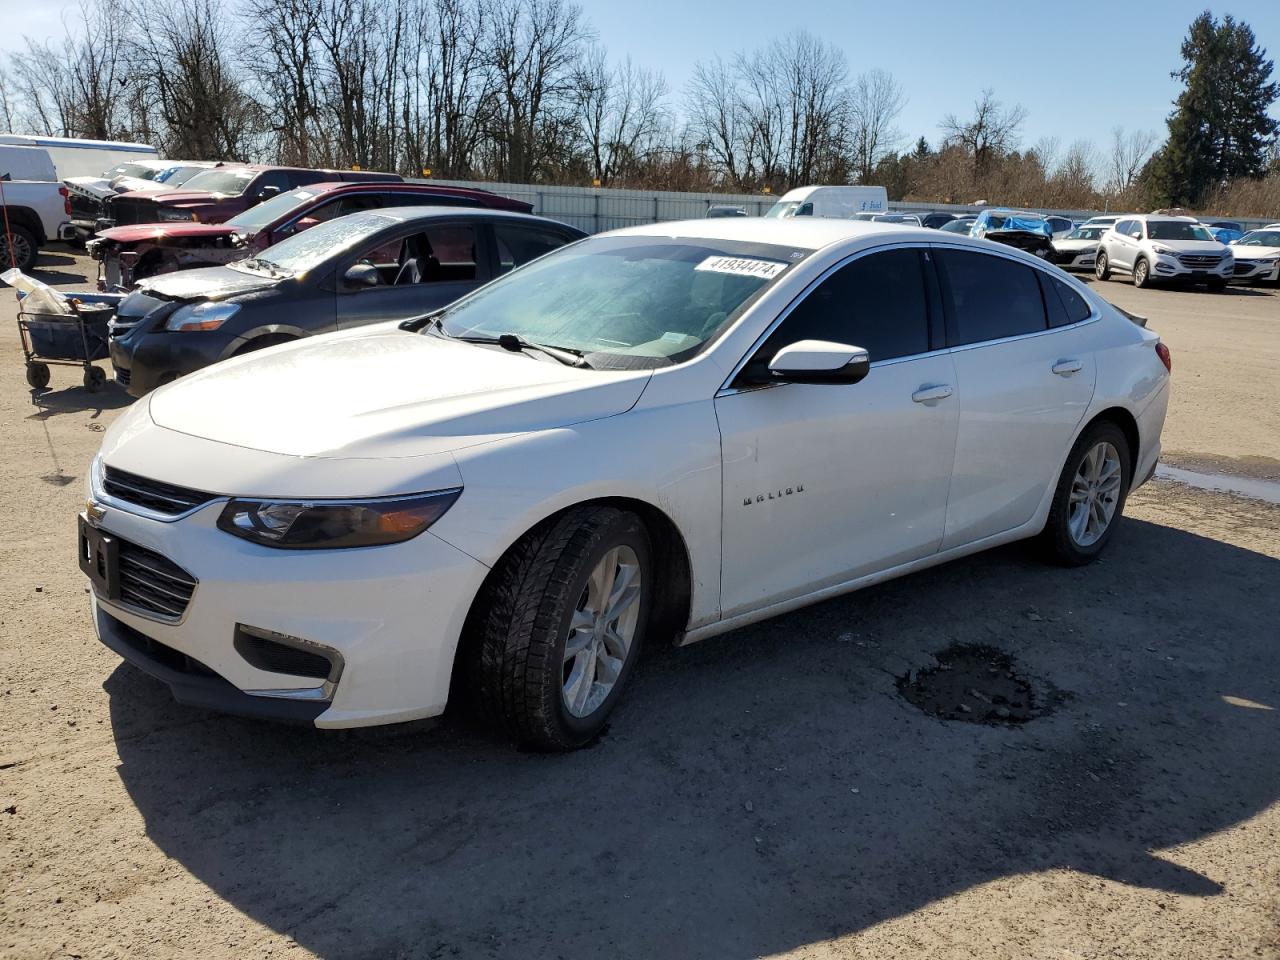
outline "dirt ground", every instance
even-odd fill
[[[1157,481],[1136,492],[1106,560],[1080,571],[1046,567],[1019,545],[951,564],[683,649],[650,652],[608,732],[594,748],[568,756],[525,755],[462,723],[326,734],[211,715],[174,705],[166,691],[95,642],[72,547],[85,470],[105,427],[129,401],[116,387],[90,396],[73,369],[55,369],[50,391],[34,397],[25,385],[9,294],[0,303],[0,956],[25,958],[314,957],[335,958],[970,958],[1280,958],[1280,507]],[[1172,463],[1280,480],[1280,296],[1243,290],[1219,296],[1107,284],[1103,293],[1149,319],[1173,350],[1175,394],[1164,442]],[[972,645],[1010,667],[1037,699],[1025,722],[977,723],[925,713],[901,694],[954,645]],[[85,260],[61,253],[45,257],[43,277],[69,288],[83,283]]]

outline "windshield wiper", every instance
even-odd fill
[[[445,310],[442,309],[420,316],[408,319],[399,324],[399,329],[411,332],[418,332],[432,325],[440,327],[440,318]]]
[[[568,366],[580,368],[590,368],[590,364],[586,361],[583,352],[572,349],[540,344],[529,340],[518,334],[506,333],[496,337],[476,336],[460,336],[452,338],[463,342],[483,344],[495,344],[515,353],[530,350],[539,352]]]
[[[256,257],[254,258],[246,258],[235,262],[245,266],[252,270],[264,272],[273,277],[287,277],[292,275],[290,273],[271,261]]]

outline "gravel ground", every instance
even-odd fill
[[[129,400],[114,388],[89,396],[72,368],[54,369],[52,390],[34,398],[24,383],[10,298],[0,300],[0,484],[0,935],[0,957],[311,957],[511,957],[1102,958],[1280,957],[1280,507],[1158,481],[1135,493],[1107,560],[1083,570],[1050,569],[1016,544],[678,650],[651,651],[607,734],[594,748],[569,756],[524,755],[458,721],[327,735],[190,711],[94,641],[72,543],[84,472],[105,426]],[[1150,319],[1174,352],[1175,394],[1165,438],[1172,463],[1280,480],[1280,297],[1246,290],[1219,296],[1106,284],[1103,294]],[[901,695],[949,648],[982,650],[1035,691],[1035,714],[1021,723],[942,719]],[[84,281],[83,257],[46,256],[44,277],[70,288]]]

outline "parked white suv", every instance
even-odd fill
[[[1158,280],[1175,280],[1203,283],[1216,292],[1224,290],[1234,271],[1234,256],[1227,246],[1215,240],[1207,228],[1189,218],[1157,215],[1138,215],[1119,220],[1102,236],[1094,268],[1097,279],[1106,281],[1114,271],[1130,274],[1136,287],[1144,287]]]

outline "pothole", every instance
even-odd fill
[[[956,644],[936,654],[937,666],[908,673],[897,680],[897,687],[903,697],[926,713],[944,719],[997,725],[1025,723],[1048,712],[1050,697],[1047,692],[1038,692],[1032,680],[1019,674],[1014,659],[998,649],[983,645]]]

